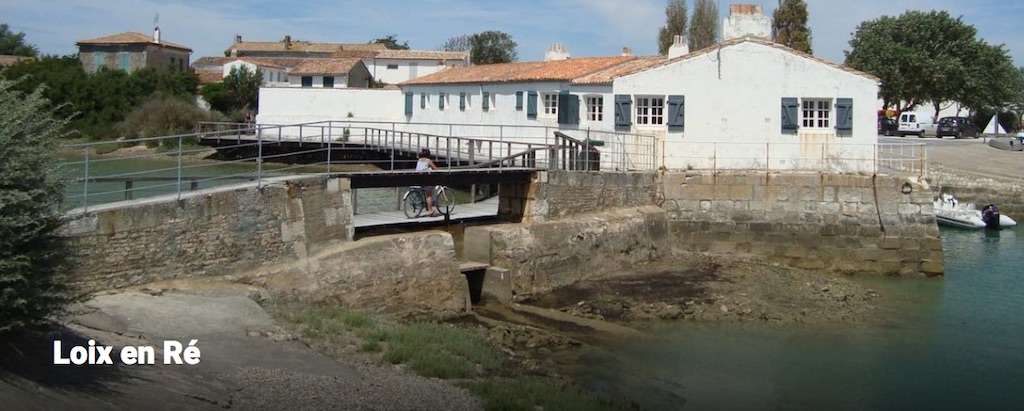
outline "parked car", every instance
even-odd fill
[[[964,138],[966,135],[977,139],[980,133],[980,128],[965,117],[943,117],[940,120],[936,129],[936,135],[939,139],[944,136],[953,136],[956,138]]]
[[[878,134],[888,136],[892,136],[898,133],[899,123],[895,118],[879,116],[878,118],[877,129]]]
[[[931,134],[935,132],[936,126],[934,119],[930,114],[921,112],[902,112],[899,117],[898,133],[902,138],[909,134],[917,135],[918,137],[922,137],[926,134]]]

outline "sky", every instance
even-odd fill
[[[193,48],[192,60],[206,56],[222,56],[237,34],[250,41],[280,41],[286,34],[297,40],[337,43],[362,43],[391,34],[418,50],[439,50],[448,38],[489,30],[506,31],[517,42],[520,61],[541,60],[552,43],[560,41],[574,57],[618,55],[625,46],[638,55],[657,54],[657,30],[665,21],[665,0],[301,0],[10,0],[0,3],[0,22],[7,23],[13,32],[23,32],[27,43],[36,45],[43,54],[71,54],[77,51],[74,42],[129,31],[152,34],[154,19],[158,15],[162,39]],[[1024,0],[807,0],[814,55],[840,64],[857,24],[886,15],[897,15],[907,10],[945,10],[977,28],[979,37],[993,44],[1004,44],[1018,67],[1024,63]],[[767,17],[777,8],[778,0],[738,0],[733,3],[761,4]],[[719,3],[722,18],[727,14],[729,2]],[[694,0],[687,0],[692,11]]]

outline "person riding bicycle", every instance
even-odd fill
[[[419,154],[419,158],[416,165],[416,171],[425,171],[437,169],[436,165],[434,163],[430,158],[430,153],[429,149],[422,149]],[[421,187],[422,190],[426,199],[428,215],[432,217],[439,215],[436,211],[433,204],[436,197],[436,190],[431,186],[429,187]]]

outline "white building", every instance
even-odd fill
[[[422,51],[412,50],[382,50],[374,53],[373,57],[365,57],[361,59],[375,80],[388,84],[396,84],[425,75],[429,75],[446,68],[455,67],[463,67],[468,65],[469,57],[467,52]]]
[[[368,88],[372,79],[370,73],[360,59],[307,59],[291,70],[288,75],[290,87],[315,88],[347,88],[351,87],[362,88]]]
[[[251,72],[256,72],[258,69],[262,74],[261,86],[273,86],[283,84],[288,82],[288,75],[285,67],[270,61],[256,58],[236,58],[228,61],[223,64],[221,78],[228,77],[233,69],[247,68]]]

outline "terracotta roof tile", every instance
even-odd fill
[[[278,62],[279,59],[265,58],[238,57],[236,58],[231,58],[223,64],[228,64],[235,61],[242,61],[250,63],[255,65],[259,67],[263,67],[283,69],[286,67]]]
[[[339,50],[334,52],[331,56],[333,58],[372,58],[381,52],[380,51],[372,50]]]
[[[33,60],[33,57],[18,56],[8,55],[0,55],[0,67],[10,66],[19,62],[23,60]]]
[[[87,44],[94,45],[125,44],[152,44],[167,47],[191,51],[191,49],[185,46],[162,40],[158,43],[154,42],[151,36],[135,32],[126,32],[98,38],[77,41],[76,44],[79,45]]]
[[[202,71],[200,72],[196,72],[198,79],[199,84],[206,84],[219,83],[223,81],[223,72],[208,72]]]
[[[357,65],[363,63],[358,59],[307,59],[291,70],[290,74],[299,75],[334,74],[347,74]]]
[[[467,52],[424,51],[417,50],[385,50],[378,53],[376,57],[380,59],[423,59],[446,60],[466,60],[468,56]]]
[[[317,43],[306,41],[296,41],[294,40],[289,43],[283,41],[273,42],[260,42],[246,41],[233,43],[230,48],[243,52],[285,52],[308,53],[331,53],[339,51],[378,51],[386,49],[385,45],[380,43],[366,44]]]
[[[569,81],[636,58],[632,56],[618,56],[614,57],[602,57],[576,58],[567,60],[511,63],[482,65],[455,68],[451,68],[404,82],[400,85],[476,83],[496,83],[542,81]]]
[[[588,85],[611,84],[614,78],[630,74],[661,65],[666,63],[668,59],[663,56],[655,56],[651,57],[643,57],[623,62],[572,80],[572,84]]]

